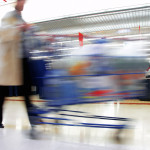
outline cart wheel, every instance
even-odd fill
[[[29,137],[32,139],[36,140],[39,139],[39,135],[35,128],[36,127],[32,127],[29,133]]]
[[[115,134],[115,137],[114,137],[117,142],[121,142],[122,138],[121,139],[121,134],[123,131],[123,129],[118,129]]]

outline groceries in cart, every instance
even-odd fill
[[[138,98],[144,95],[145,85],[140,81],[144,79],[143,69],[148,65],[144,56],[134,51],[133,55],[126,52],[126,48],[124,48],[122,53],[118,50],[115,55],[112,49],[107,48],[106,43],[101,44],[91,44],[71,50],[69,54],[56,57],[57,53],[53,56],[41,57],[45,54],[46,49],[40,52],[36,50],[36,58],[39,56],[39,59],[35,59],[31,58],[32,62],[42,61],[45,62],[44,68],[42,72],[42,65],[39,69],[39,74],[34,78],[39,82],[36,82],[39,90],[40,98],[44,99],[49,100],[48,105],[61,105],[66,105],[84,103],[88,102],[95,103],[95,101],[110,101],[127,99],[132,98]],[[67,102],[64,100],[67,99]]]

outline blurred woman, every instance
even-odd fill
[[[23,11],[24,5],[26,0],[17,0],[16,3],[15,10],[10,12],[6,14],[2,20],[2,24],[0,30],[0,128],[4,128],[3,123],[2,125],[3,117],[3,106],[5,97],[8,95],[9,86],[18,86],[23,85],[23,94],[25,97],[25,101],[27,109],[28,111],[31,106],[33,105],[30,103],[30,99],[29,96],[31,88],[29,71],[28,64],[26,57],[27,52],[26,52],[24,48],[23,37],[24,33],[29,27],[27,23],[23,20],[21,13]]]

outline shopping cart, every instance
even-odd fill
[[[112,76],[116,76],[115,74],[103,75],[93,75],[71,76],[55,76],[54,74],[47,77],[41,77],[43,80],[43,84],[41,88],[40,87],[41,94],[41,98],[46,100],[44,109],[42,110],[40,109],[37,113],[34,109],[30,117],[31,117],[31,121],[33,126],[37,124],[45,124],[61,126],[75,126],[79,127],[102,128],[106,128],[117,129],[116,139],[117,138],[118,139],[123,129],[127,129],[131,128],[130,122],[131,124],[132,120],[133,119],[118,117],[102,116],[91,114],[88,113],[83,111],[79,111],[66,109],[68,105],[83,105],[93,103],[97,103],[97,105],[101,103],[120,101],[126,99],[134,99],[139,97],[143,95],[144,93],[144,89],[140,88],[139,88],[135,90],[119,90],[121,91],[115,90],[110,84],[109,86],[105,84],[102,88],[102,86],[98,88],[98,87],[89,88],[81,86],[82,85],[81,81],[83,81],[83,77],[87,79],[89,82],[89,78],[91,79],[96,78],[95,80],[103,81],[104,84],[106,81],[110,83]],[[87,118],[99,120],[111,120],[119,122],[119,124],[104,124],[88,122],[83,122],[79,121],[80,119],[81,118]],[[44,114],[51,114],[49,113],[54,113],[58,114],[57,117],[48,117]],[[41,114],[38,117],[33,114],[35,113]],[[40,122],[39,119],[43,119],[47,121],[44,121]],[[31,135],[33,135],[34,128],[33,130]],[[55,122],[52,121],[55,120]],[[124,74],[119,74],[122,75]]]
[[[101,60],[108,60],[112,63],[107,63],[107,69],[104,65],[99,68],[93,73],[88,72],[87,74],[70,75],[66,69],[62,68],[56,69],[52,67],[49,71],[45,71],[44,76],[36,76],[35,79],[42,81],[38,86],[40,92],[39,94],[41,99],[46,100],[44,109],[34,110],[34,109],[30,111],[30,117],[32,125],[31,135],[34,139],[34,127],[38,124],[45,124],[61,126],[73,126],[80,127],[101,128],[105,128],[118,129],[117,131],[116,138],[118,139],[122,130],[131,128],[130,123],[133,119],[119,117],[101,116],[81,111],[66,109],[68,105],[77,105],[95,103],[100,104],[98,103],[114,102],[123,100],[128,99],[133,99],[141,97],[145,94],[145,88],[141,81],[142,80],[141,76],[144,76],[144,71],[143,73],[145,62],[141,63],[139,58],[134,58],[134,64],[131,58],[120,58],[104,56],[100,55]],[[79,118],[87,118],[99,120],[108,120],[118,121],[122,124],[105,124],[89,122],[81,122]],[[50,113],[54,113],[58,114],[57,117],[48,117],[45,115]],[[47,121],[38,121],[43,119]],[[59,57],[56,59],[59,60]],[[138,65],[138,69],[136,68]],[[52,121],[55,120],[55,122]]]

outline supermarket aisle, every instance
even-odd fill
[[[70,127],[62,126],[58,127],[47,125],[38,126],[36,131],[40,132],[40,140],[32,140],[27,136],[30,128],[25,109],[24,105],[22,101],[6,101],[5,105],[5,109],[4,118],[5,129],[0,129],[0,142],[2,149],[7,150],[11,149],[12,150],[24,150],[29,149],[27,150],[34,149],[42,150],[53,149],[51,150],[63,149],[67,150],[74,149],[90,150],[95,149],[104,150],[102,149],[109,150],[135,150],[133,149],[140,150],[149,150],[150,145],[149,141],[150,135],[150,125],[149,127],[150,119],[149,115],[150,113],[150,107],[149,103],[145,103],[145,105],[132,105],[128,104],[128,105],[110,103],[106,104],[98,104],[71,106],[67,107],[68,109],[75,110],[86,111],[93,114],[100,115],[127,117],[134,119],[133,123],[134,127],[133,129],[123,131],[122,135],[123,139],[121,142],[114,140],[114,135],[115,137],[116,130],[110,129],[82,128],[78,127]],[[102,120],[100,123],[119,124],[119,122]],[[91,121],[93,122],[97,122],[97,120],[83,119],[79,120],[83,122],[87,122]],[[41,105],[41,102],[37,102],[36,105]],[[15,99],[21,100],[21,98],[17,98]],[[52,116],[50,113],[48,116]],[[54,113],[53,116],[57,116]]]

